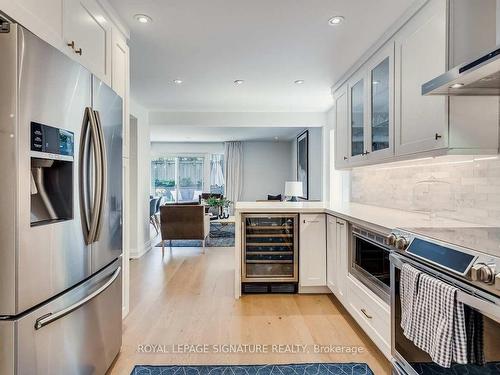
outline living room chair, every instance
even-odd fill
[[[210,223],[209,216],[205,214],[205,207],[202,205],[164,205],[160,207],[160,220],[162,252],[162,256],[164,255],[165,241],[169,241],[171,249],[172,240],[202,240],[202,253],[205,253],[205,242],[206,238],[209,234],[210,228]]]

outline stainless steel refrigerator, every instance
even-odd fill
[[[122,100],[111,89],[81,66],[19,25],[11,24],[0,31],[1,62],[0,67],[0,374],[104,374],[121,348],[122,281],[121,274],[122,239]]]

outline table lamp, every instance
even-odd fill
[[[287,181],[285,184],[285,196],[290,197],[289,201],[294,202],[298,202],[297,197],[299,197],[303,195],[303,183],[300,181]]]

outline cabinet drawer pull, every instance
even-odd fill
[[[74,51],[75,47],[75,43],[76,42],[72,41],[68,43],[67,42],[67,46],[73,49]]]
[[[348,157],[346,156],[343,157],[344,160],[348,160]]]
[[[319,223],[319,221],[317,220],[312,220],[306,221],[308,220],[303,220],[303,223]]]
[[[344,223],[340,222],[337,222],[338,225],[343,226],[344,226]]]
[[[82,50],[80,47],[79,49],[75,50],[75,53],[80,55],[81,56],[83,51]]]
[[[361,311],[365,316],[366,318],[370,319],[374,318],[372,316],[367,313],[365,309],[361,309]]]
[[[440,133],[435,133],[435,140],[438,140],[442,138],[442,135],[438,134]]]

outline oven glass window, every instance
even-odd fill
[[[355,267],[365,272],[370,278],[374,278],[388,287],[390,287],[390,261],[389,259],[390,251],[384,248],[371,242],[355,236],[355,252],[353,262]]]
[[[407,364],[419,375],[438,375],[475,374],[500,374],[500,322],[466,305],[464,306],[466,311],[465,317],[467,325],[467,319],[474,314],[476,319],[480,320],[479,330],[480,334],[476,338],[474,345],[475,349],[473,354],[469,349],[468,352],[481,363],[459,364],[453,363],[451,368],[444,368],[434,363],[429,355],[415,346],[403,333],[401,326],[400,278],[400,271],[397,267],[395,270],[395,312],[392,323],[395,335],[395,348],[398,354],[398,357],[402,357]]]

